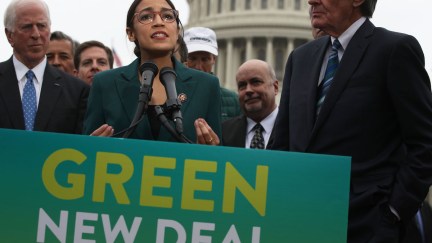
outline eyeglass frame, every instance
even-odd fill
[[[137,20],[140,24],[141,24],[145,25],[154,22],[154,20],[156,16],[156,14],[159,15],[159,16],[164,23],[171,23],[175,21],[178,23],[179,12],[175,9],[163,9],[160,11],[152,11],[147,9],[143,9],[143,10],[134,13],[132,20],[132,22],[135,17],[136,16],[145,11],[149,12],[149,13],[153,14],[152,20],[150,22],[146,23],[141,22],[138,17]],[[162,12],[166,12],[167,11],[174,13],[175,19],[174,17],[173,21],[167,21],[161,16]]]

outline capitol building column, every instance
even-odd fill
[[[218,54],[218,55],[215,67],[216,69],[215,75],[219,78],[220,84],[223,88],[227,82],[227,80],[225,80],[225,74],[224,70],[227,62],[228,64],[226,52],[222,49],[219,49]]]
[[[233,69],[233,63],[229,60],[233,60],[234,56],[233,55],[233,39],[227,39],[226,59],[225,68],[226,66],[225,70],[226,70],[224,78],[225,80],[225,87],[229,89],[236,90],[236,86],[235,88],[234,85],[233,79],[235,76]]]
[[[289,55],[290,55],[290,54],[294,49],[294,39],[292,38],[288,38],[287,44],[288,42],[286,56],[285,55],[285,60],[287,60]]]
[[[248,37],[247,39],[246,37],[246,55],[245,60],[249,60],[254,58],[253,53],[253,39],[252,37]]]
[[[237,92],[237,86],[235,80],[235,75],[240,65],[246,60],[259,59],[266,61],[274,67],[277,78],[282,80],[286,61],[290,53],[297,47],[313,39],[311,31],[308,2],[307,0],[187,0],[190,6],[190,15],[186,29],[198,26],[210,28],[214,30],[218,39],[219,53],[216,64],[213,70],[220,80],[220,85]]]
[[[266,59],[269,64],[273,67],[274,67],[274,53],[273,42],[273,38],[271,37],[269,37],[265,40],[267,41],[266,46]]]

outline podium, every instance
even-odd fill
[[[176,242],[221,242],[225,243],[253,242],[346,243],[350,171],[350,157],[248,149],[127,139],[97,137],[0,129],[0,239],[5,242]]]

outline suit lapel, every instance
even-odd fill
[[[308,100],[306,101],[307,107],[307,119],[306,121],[307,131],[312,131],[315,125],[316,119],[316,111],[317,97],[318,87],[317,82],[320,77],[321,68],[328,46],[330,42],[330,37],[326,37],[321,39],[317,42],[313,51],[310,56],[310,60],[314,60],[309,67],[312,72],[308,72],[307,77],[303,80],[312,80],[312,82],[303,82],[306,86],[304,90],[305,94],[304,97]]]
[[[295,66],[290,68],[294,70],[302,70],[299,72],[293,73],[291,78],[292,80],[290,85],[292,90],[290,93],[292,96],[291,100],[296,104],[292,106],[297,108],[292,111],[293,116],[300,117],[304,122],[297,124],[298,128],[294,128],[302,131],[302,138],[297,141],[301,150],[305,149],[309,144],[315,124],[317,95],[317,85],[320,74],[323,59],[330,41],[330,37],[325,37],[318,39],[311,43],[312,47],[305,52],[301,52],[292,58],[300,60],[294,62]]]
[[[348,84],[351,76],[357,68],[365,53],[368,46],[370,42],[370,37],[373,33],[374,26],[368,19],[357,31],[352,38],[344,52],[343,57],[341,61],[337,71],[334,77],[333,83],[328,93],[321,109],[320,114],[317,118],[313,133],[313,136],[316,135],[317,130],[321,127],[328,117],[336,103]]]
[[[54,109],[62,92],[62,87],[63,83],[62,78],[58,70],[56,70],[48,64],[45,69],[43,81],[38,108],[35,121],[35,130],[42,131],[46,130],[49,120]]]
[[[246,146],[246,137],[248,132],[247,129],[247,118],[243,114],[241,118],[238,118],[242,120],[239,123],[239,128],[238,128],[240,132],[239,131],[239,136],[236,136],[235,140],[235,144],[241,147],[245,148]]]
[[[120,79],[116,79],[115,82],[118,94],[121,99],[122,106],[126,113],[128,118],[129,122],[132,122],[137,108],[138,96],[134,95],[138,91],[140,90],[140,83],[136,81],[139,80],[138,75],[138,69],[139,59],[137,59],[132,63],[120,74],[122,78]]]
[[[196,84],[197,80],[193,80],[190,70],[183,65],[174,58],[172,58],[174,65],[174,70],[177,76],[175,84],[176,84],[177,95],[185,95],[186,99],[182,102],[181,100],[181,110],[182,114],[185,114],[189,106],[191,98],[193,96],[197,86]],[[170,133],[164,128],[160,130],[159,140],[168,140],[172,137]],[[189,138],[193,140],[196,138]]]
[[[22,106],[21,98],[19,90],[18,81],[12,59],[11,57],[7,62],[3,63],[0,69],[0,99],[3,99],[7,112],[7,116],[11,119],[12,127],[18,129],[24,129],[24,122]]]
[[[240,115],[242,116],[235,118],[239,120],[239,121],[233,124],[232,134],[234,135],[233,138],[233,142],[234,146],[239,147],[245,148],[246,144],[247,128],[247,119],[245,115]]]
[[[193,97],[193,95],[195,91],[197,86],[196,84],[197,80],[193,80],[190,72],[189,69],[175,59],[173,57],[173,61],[175,66],[175,71],[177,75],[176,84],[177,95],[183,94],[185,94],[187,98],[188,97]],[[181,110],[183,113],[187,110],[190,103],[191,102],[187,102],[191,99],[186,99],[185,102],[181,102]]]

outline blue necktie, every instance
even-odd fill
[[[424,228],[421,212],[421,209],[419,209],[416,214],[415,216],[415,220],[420,234],[420,236],[422,240],[421,242],[424,243],[426,243]]]
[[[253,128],[252,130],[254,130],[254,135],[251,141],[250,148],[257,149],[264,149],[264,140],[263,135],[262,133],[264,129],[260,123],[257,123]]]
[[[24,87],[22,101],[23,112],[25,125],[25,130],[32,131],[34,127],[34,123],[37,109],[36,98],[36,91],[33,83],[34,75],[33,71],[29,70],[26,74],[27,81]]]
[[[333,78],[336,72],[337,68],[339,64],[338,54],[338,50],[342,47],[338,39],[335,39],[332,46],[332,50],[328,59],[327,66],[326,68],[324,77],[319,87],[319,92],[317,101],[316,114],[318,116],[326,95],[333,81]]]

